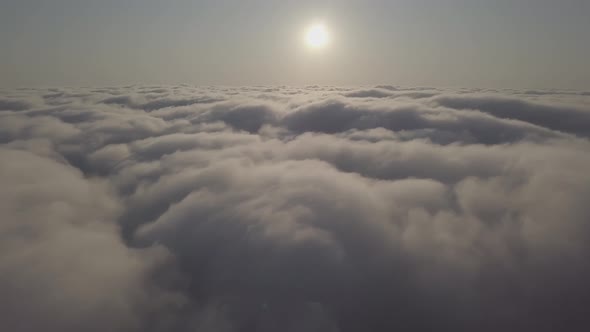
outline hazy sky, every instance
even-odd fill
[[[357,0],[323,1],[299,0],[287,1],[265,0],[174,0],[166,1],[144,0],[0,0],[0,86],[79,85],[99,85],[141,83],[183,83],[224,85],[279,84],[323,84],[346,85],[386,83],[408,85],[555,88],[590,89],[590,0]],[[305,46],[302,35],[310,23],[322,20],[330,31],[331,43],[324,50],[312,52]]]

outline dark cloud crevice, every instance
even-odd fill
[[[0,100],[0,111],[19,111],[26,110],[32,107],[31,103],[22,100],[8,99],[3,98],[1,99]]]
[[[473,109],[488,113],[496,117],[514,119],[551,129],[586,137],[590,137],[590,110],[581,109],[565,106],[544,105],[512,98],[499,97],[493,96],[445,96],[434,99],[439,104],[448,107],[459,109]]]

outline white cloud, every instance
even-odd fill
[[[587,96],[580,93],[513,91],[449,90],[385,86],[350,89],[311,87],[194,88],[189,86],[131,87],[126,88],[27,90],[1,97],[0,108],[0,213],[0,278],[2,329],[14,331],[60,330],[161,331],[274,331],[281,330],[308,331],[475,330],[485,323],[493,330],[551,331],[557,328],[573,330],[590,326],[583,309],[590,305],[587,280],[590,276],[590,208],[585,200],[590,194],[590,111]]]

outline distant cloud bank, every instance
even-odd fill
[[[222,332],[293,331],[585,331],[590,329],[590,98],[589,92],[410,88],[391,86],[349,88],[327,87],[250,87],[133,86],[125,87],[0,90],[0,331],[218,331]]]

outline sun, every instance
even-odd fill
[[[307,29],[305,36],[305,41],[308,47],[315,49],[321,48],[325,47],[329,40],[329,34],[327,28],[322,24],[314,24]]]

